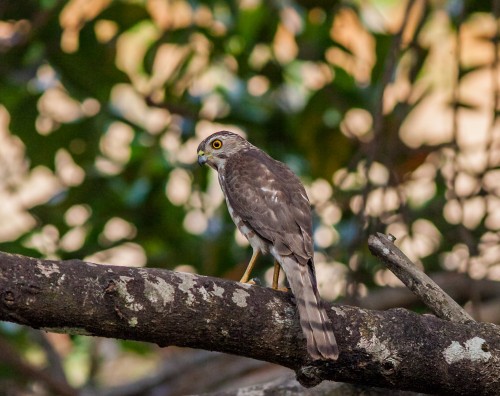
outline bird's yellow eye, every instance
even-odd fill
[[[211,144],[212,148],[216,149],[220,149],[222,146],[222,141],[218,139],[214,140]]]

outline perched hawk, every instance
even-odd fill
[[[310,204],[303,186],[298,178],[287,166],[271,157],[238,135],[227,131],[221,131],[213,134],[201,142],[198,148],[198,161],[200,165],[207,164],[218,172],[218,178],[232,219],[241,232],[249,241],[253,249],[253,255],[241,282],[247,282],[258,255],[270,253],[276,259],[273,285],[276,289],[280,265],[284,271],[296,300],[302,329],[307,341],[308,353],[315,359],[337,359],[339,353],[332,327],[321,302],[317,287],[313,259],[312,220]]]

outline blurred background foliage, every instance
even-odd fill
[[[414,301],[408,302],[398,280],[367,253],[367,235],[377,231],[394,234],[401,249],[418,265],[438,277],[479,320],[500,322],[500,188],[499,1],[435,0],[310,1],[214,0],[26,0],[0,2],[0,247],[2,251],[55,259],[79,258],[98,263],[160,267],[238,280],[250,255],[248,245],[231,224],[214,172],[196,165],[196,146],[207,135],[223,128],[240,133],[273,156],[287,163],[303,179],[315,211],[316,266],[322,295],[326,299],[379,308],[402,306],[423,309]],[[97,394],[132,394],[144,376],[156,374],[156,385],[143,386],[141,394],[198,392],[243,384],[237,381],[244,373],[249,384],[282,374],[281,368],[229,357],[74,336],[41,333],[5,323],[0,324],[0,339],[13,354],[0,357],[0,387],[7,394],[72,394],[82,387]],[[192,381],[193,376],[209,361],[216,367],[239,367],[217,381]],[[269,283],[271,260],[260,259],[260,277]]]

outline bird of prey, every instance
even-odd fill
[[[310,204],[304,188],[298,177],[284,164],[276,160],[237,134],[226,131],[220,131],[211,135],[201,142],[197,150],[199,165],[207,164],[218,172],[218,179],[223,192],[231,218],[243,235],[247,238],[253,249],[253,255],[240,282],[248,282],[249,276],[259,254],[271,254],[275,260],[273,288],[277,288],[280,265],[284,271],[295,298],[299,313],[301,327],[307,340],[307,350],[314,360],[334,360],[338,358],[338,349],[331,323],[321,302],[317,287],[313,258],[312,219]]]

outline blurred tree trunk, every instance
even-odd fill
[[[65,261],[42,260],[23,256],[0,253],[0,319],[49,331],[145,341],[163,346],[174,345],[219,351],[276,363],[294,370],[300,383],[305,386],[315,386],[325,379],[386,388],[445,394],[498,394],[500,387],[500,328],[492,324],[476,322],[461,324],[441,320],[431,315],[419,315],[403,309],[372,311],[349,306],[329,306],[328,313],[333,323],[341,352],[337,362],[312,362],[308,356],[291,294],[220,279],[164,270],[98,265],[77,260]]]

